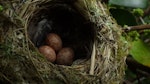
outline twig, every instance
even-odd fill
[[[94,75],[94,71],[95,59],[96,50],[95,49],[95,44],[94,42],[93,47],[91,58],[91,66],[89,74],[92,75]]]
[[[140,30],[150,29],[150,24],[146,24],[148,25],[142,25],[134,26],[130,26],[126,28],[125,27],[125,31],[129,31]]]
[[[5,82],[8,82],[9,84],[13,84],[12,81],[7,78],[4,74],[0,72],[0,76],[3,76],[1,77],[5,79]],[[1,82],[2,82],[2,81],[1,80]]]
[[[142,23],[142,24],[146,24],[142,17],[139,17],[139,18]]]

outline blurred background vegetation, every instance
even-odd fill
[[[150,84],[150,0],[102,0],[109,8],[111,14],[115,19],[120,26],[121,26],[124,33],[123,33],[122,37],[127,40],[127,44],[130,46],[129,49],[129,54],[126,60],[127,65],[125,78],[124,80],[124,84]]]

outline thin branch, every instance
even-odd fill
[[[142,23],[142,24],[146,24],[142,17],[139,17],[139,18]]]
[[[150,29],[150,24],[146,24],[148,25],[142,25],[134,26],[130,26],[125,28],[125,31],[129,31],[140,30]]]

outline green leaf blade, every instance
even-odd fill
[[[138,41],[134,41],[132,44],[132,47],[130,51],[130,53],[136,61],[146,66],[149,66],[150,68],[150,46],[146,45],[142,40],[136,40]]]

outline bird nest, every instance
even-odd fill
[[[98,83],[107,84],[120,84],[123,80],[125,61],[126,51],[125,42],[121,38],[121,29],[109,14],[108,9],[100,1],[94,0],[31,0],[21,1],[15,0],[13,1],[2,1],[1,4],[5,7],[0,16],[4,19],[0,20],[4,23],[0,24],[0,34],[1,32],[0,41],[1,48],[0,46],[1,53],[0,58],[0,81],[4,83],[28,83],[61,84],[96,84],[100,84]],[[39,53],[38,48],[41,44],[42,46],[47,33],[56,33],[62,38],[63,46],[66,47],[68,46],[74,49],[75,55],[74,62],[70,66],[60,65],[53,63],[47,61],[44,56]]]

